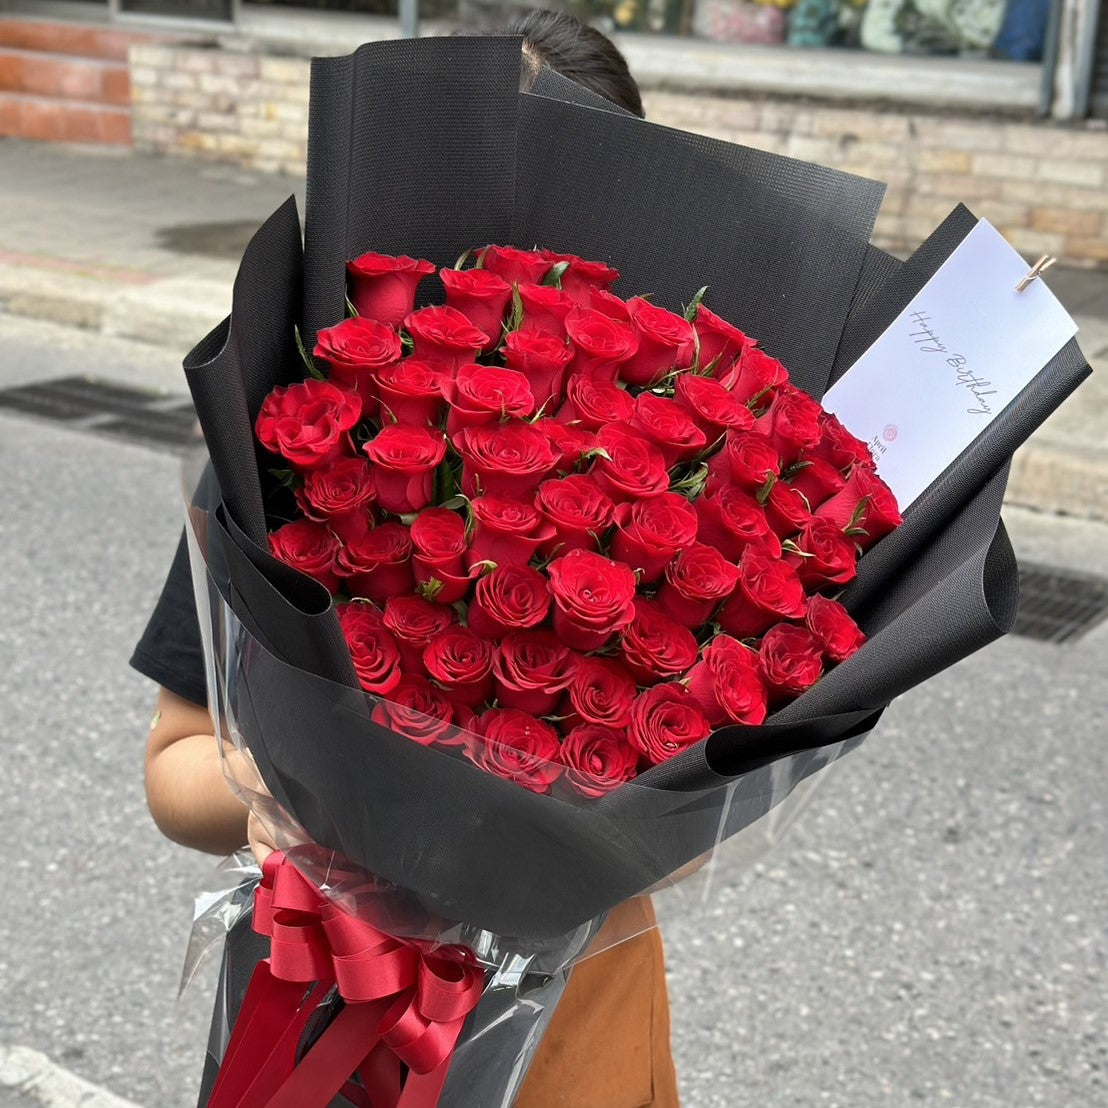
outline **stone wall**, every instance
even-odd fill
[[[1017,249],[1029,255],[1052,253],[1070,265],[1108,265],[1108,131],[1094,123],[1069,125],[980,115],[948,114],[891,106],[871,108],[651,90],[644,96],[649,119],[887,181],[889,189],[876,229],[875,242],[891,250],[912,250],[959,201],[996,225]],[[301,175],[304,167],[308,94],[308,62],[303,59],[196,46],[138,45],[131,48],[134,146],[141,150],[233,162],[261,170]]]

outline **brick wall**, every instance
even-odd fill
[[[644,95],[648,117],[654,121],[877,178],[890,186],[874,235],[876,243],[892,250],[912,250],[959,201],[995,224],[1018,250],[1030,255],[1050,252],[1069,264],[1108,266],[1108,131],[1093,126],[941,114],[893,107],[865,108],[650,90]],[[308,96],[308,61],[197,47],[138,45],[131,49],[134,145],[137,149],[229,161],[265,171],[303,174]]]

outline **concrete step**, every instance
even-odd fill
[[[0,92],[12,92],[91,103],[130,107],[130,84],[129,71],[126,63],[108,59],[46,53],[0,46]]]
[[[0,90],[0,135],[42,141],[131,145],[131,115],[129,106],[89,103],[50,96],[43,96]]]
[[[0,48],[97,58],[126,63],[128,48],[133,43],[156,41],[164,37],[112,28],[42,20],[24,19],[5,15],[0,18]]]

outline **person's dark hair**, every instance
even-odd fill
[[[524,58],[532,73],[525,86],[530,87],[543,65],[570,79],[641,118],[644,114],[639,89],[621,52],[604,34],[564,12],[536,9],[521,14],[496,28],[495,33],[521,36],[524,40]]]

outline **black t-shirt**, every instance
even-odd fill
[[[144,632],[136,646],[130,661],[131,666],[178,696],[202,706],[207,704],[204,657],[193,590],[186,537],[183,531],[161,594]]]

